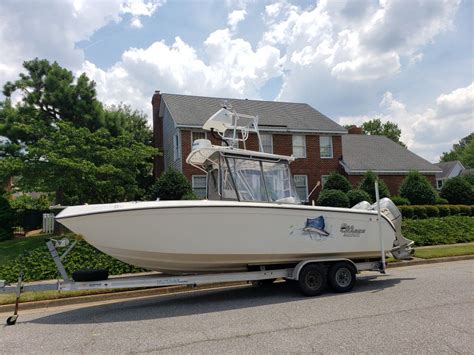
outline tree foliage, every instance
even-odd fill
[[[320,194],[318,198],[318,205],[323,206],[342,207],[346,208],[349,207],[349,200],[347,196],[344,192],[339,190],[323,189]]]
[[[395,142],[405,147],[407,146],[404,143],[400,141],[401,134],[401,130],[396,123],[388,121],[384,123],[378,118],[362,123],[362,129],[364,134],[373,135],[380,135],[385,136]]]
[[[474,133],[472,133],[467,136],[463,138],[456,144],[454,144],[452,150],[448,152],[444,152],[441,157],[442,162],[458,160],[462,163],[465,168],[474,168]]]
[[[455,177],[447,180],[444,184],[440,193],[440,196],[448,200],[450,204],[465,204],[467,205],[474,204],[474,186],[462,177]]]
[[[375,182],[377,178],[377,175],[371,171],[367,171],[364,176],[360,184],[359,188],[368,193],[372,201],[376,201],[375,186]],[[383,180],[378,179],[379,185],[379,197],[381,198],[386,197],[390,197],[390,192],[387,186]]]
[[[371,202],[371,199],[370,195],[366,192],[360,189],[354,189],[347,192],[347,196],[349,200],[349,207],[354,206],[359,203],[363,201]]]
[[[400,187],[400,196],[408,199],[412,205],[430,205],[435,203],[437,195],[433,187],[426,177],[422,175],[417,171],[411,171],[403,181]]]
[[[7,198],[0,194],[0,241],[7,240],[13,238],[13,234],[12,225],[14,218],[14,213]]]
[[[339,190],[345,192],[345,193],[352,189],[352,186],[349,181],[346,177],[336,172],[332,172],[329,176],[324,186],[324,189],[330,189]]]
[[[152,133],[146,122],[146,116],[124,105],[104,107],[96,97],[95,83],[84,74],[77,78],[68,70],[46,60],[35,59],[24,63],[25,73],[20,73],[18,81],[5,83],[3,92],[6,98],[0,105],[0,135],[8,138],[0,144],[0,168],[5,167],[4,174],[0,173],[0,179],[10,175],[19,175],[18,185],[25,191],[56,192],[56,203],[66,204],[79,203],[110,202],[140,198],[150,183],[152,168],[152,158],[157,152],[151,147]],[[12,105],[10,97],[15,91],[23,97],[18,104]]]
[[[169,169],[163,174],[160,177],[151,187],[148,197],[151,200],[155,200],[158,198],[161,200],[171,200],[194,199],[193,195],[192,186],[183,174],[173,169]]]

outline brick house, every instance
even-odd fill
[[[235,99],[226,99],[209,97],[169,94],[162,94],[157,90],[152,98],[154,143],[155,147],[159,148],[163,155],[154,159],[154,176],[158,178],[166,169],[173,168],[182,172],[192,184],[194,191],[200,196],[206,196],[206,177],[203,172],[187,164],[185,160],[190,151],[194,140],[206,138],[216,145],[222,144],[201,128],[208,118],[220,108],[224,99],[239,113],[259,116],[259,129],[262,140],[264,151],[284,155],[292,155],[297,158],[290,166],[295,179],[296,188],[303,200],[319,180],[323,185],[330,173],[336,171],[345,173],[350,165],[344,163],[343,148],[345,138],[349,136],[347,130],[307,104]],[[391,189],[398,190],[398,173],[383,176]],[[256,135],[250,134],[246,149],[259,150]],[[356,183],[359,175],[349,170],[348,176],[351,182]],[[427,171],[431,181],[435,182],[434,175],[438,170],[433,166],[433,172]],[[321,188],[319,187],[308,199],[313,200],[317,198]],[[429,164],[423,159],[403,148],[406,152]],[[419,169],[416,163],[410,170]],[[347,150],[351,149],[345,144]]]

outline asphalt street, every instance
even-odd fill
[[[25,311],[21,313],[17,325],[0,328],[0,352],[5,353],[211,353],[278,353],[285,352],[340,353],[358,352],[373,353],[474,353],[474,316],[473,281],[474,261],[463,261],[389,269],[389,276],[361,275],[352,293],[340,294],[327,293],[320,297],[310,298],[303,297],[295,289],[284,283],[276,284],[268,288],[242,287],[150,297],[120,302],[112,301],[101,303]],[[3,320],[9,315],[1,314]]]

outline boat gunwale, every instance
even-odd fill
[[[266,208],[273,209],[277,208],[281,209],[298,210],[308,211],[312,210],[342,213],[353,213],[367,215],[377,216],[377,211],[357,210],[348,208],[346,209],[342,208],[326,207],[318,208],[322,206],[294,206],[275,204],[269,204],[269,206],[251,206],[252,202],[245,202],[243,207],[240,202],[236,205],[226,205],[228,204],[220,205],[219,204],[213,205],[186,205],[176,206],[176,205],[145,207],[128,208],[118,209],[113,209],[102,211],[96,211],[70,215],[62,217],[58,215],[54,218],[58,221],[85,216],[104,214],[149,210],[160,209],[192,208],[260,208],[258,209]],[[387,221],[394,231],[396,231],[395,227],[388,217],[383,214],[380,215]]]

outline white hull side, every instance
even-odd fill
[[[245,270],[249,264],[290,263],[317,256],[335,256],[353,258],[375,258],[380,256],[380,245],[376,213],[345,209],[266,204],[254,204],[214,201],[175,201],[138,204],[128,204],[93,206],[78,206],[64,212],[57,217],[60,222],[100,250],[122,261],[147,269],[179,273],[194,272],[217,272]],[[395,232],[390,222],[382,218],[382,233],[386,250],[391,250],[395,237]],[[304,230],[308,218],[313,219],[321,216],[325,219],[325,233],[309,232]],[[343,223],[365,232],[344,234],[340,229]]]

